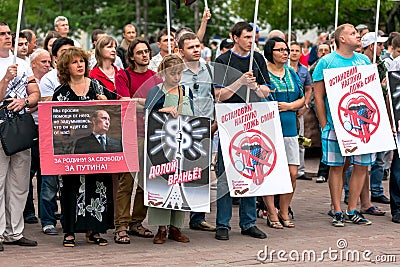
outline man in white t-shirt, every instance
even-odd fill
[[[160,49],[160,51],[158,54],[151,58],[149,65],[149,69],[156,72],[158,71],[158,67],[165,55],[169,54],[168,43],[168,36],[167,29],[163,28],[165,29],[160,30],[157,35],[157,44]],[[175,45],[175,40],[173,35],[172,32],[169,38],[170,40],[171,50],[172,52]]]
[[[0,247],[0,251],[4,250],[3,244],[26,246],[37,246],[37,242],[25,238],[22,234],[24,227],[23,212],[28,193],[29,186],[30,164],[30,148],[7,157],[2,147],[0,149]],[[20,112],[26,108],[32,108],[36,106],[40,96],[40,93],[31,69],[23,60],[16,58],[16,65],[13,61],[14,59],[10,52],[12,45],[12,40],[9,26],[4,22],[0,22],[0,106],[4,107],[0,110],[0,120],[5,120],[6,110],[11,110],[15,112]]]

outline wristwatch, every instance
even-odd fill
[[[305,104],[305,107],[308,109],[311,107],[307,104]]]
[[[29,102],[28,98],[25,98],[25,106],[26,108],[29,104]]]

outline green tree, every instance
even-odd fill
[[[321,30],[332,30],[334,26],[335,14],[335,1],[311,0],[304,1],[298,0],[292,0],[292,30],[301,29],[307,29],[316,26]],[[338,24],[349,23],[354,25],[363,24],[367,24],[372,31],[375,26],[376,0],[366,0],[362,1],[346,0],[339,0],[339,11]],[[287,30],[288,26],[288,5],[289,1],[275,0],[265,0],[260,2],[258,19],[262,26],[268,23],[275,29]],[[399,21],[400,12],[399,11],[399,3],[385,0],[381,1],[380,14],[380,29],[388,32],[398,30],[394,27],[396,20]],[[241,17],[252,21],[254,14],[254,8],[248,8],[255,5],[255,0],[238,0],[232,2],[231,8]]]

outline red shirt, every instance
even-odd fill
[[[102,82],[107,89],[111,92],[115,92],[115,85],[113,81],[98,67],[94,67],[90,72],[89,77],[94,78]],[[115,77],[116,77],[118,72],[118,68],[115,66],[114,65]]]
[[[154,71],[148,70],[143,73],[138,73],[134,71],[130,68],[126,68],[130,76],[130,82],[124,69],[119,70],[118,74],[117,74],[115,79],[115,83],[117,94],[119,98],[123,97],[138,98],[146,98],[151,88],[162,82],[162,79],[158,77]],[[138,136],[144,136],[145,132],[144,123],[144,113],[137,112],[137,130]]]
[[[308,60],[310,56],[310,53],[306,53],[308,54],[302,54],[299,60],[300,63],[307,67],[308,67]]]

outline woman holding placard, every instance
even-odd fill
[[[181,114],[193,116],[193,95],[190,88],[179,84],[184,66],[182,59],[175,54],[171,54],[164,57],[158,68],[159,75],[163,78],[164,82],[151,89],[146,99],[145,108],[151,111],[157,111],[171,114],[175,118]],[[167,225],[169,225],[169,234],[168,238],[180,242],[186,243],[190,241],[188,237],[182,234],[180,230],[184,225],[185,212],[183,211],[158,208],[154,208],[150,207],[148,211],[148,221],[150,225],[158,225],[159,227],[158,231],[153,241],[154,244],[161,244],[165,243],[167,236]]]
[[[75,246],[75,233],[86,233],[86,242],[103,246],[108,244],[107,240],[101,237],[99,233],[104,233],[109,229],[113,228],[113,215],[112,180],[110,174],[94,174],[86,175],[83,174],[79,175],[62,175],[62,181],[60,184],[61,192],[62,222],[63,230],[65,234],[63,244],[66,248]],[[112,96],[104,86],[98,81],[88,77],[89,72],[88,57],[87,53],[80,48],[72,47],[62,53],[57,62],[58,75],[61,85],[55,90],[52,101],[74,101],[105,100]],[[87,151],[78,154],[90,153],[90,146]]]

